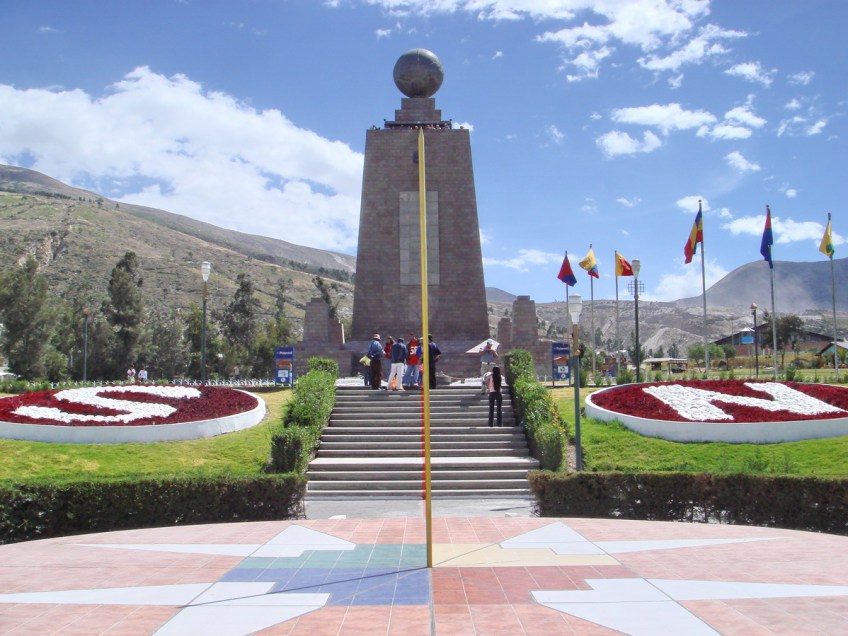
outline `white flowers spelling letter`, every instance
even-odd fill
[[[735,419],[712,402],[743,405],[760,408],[767,411],[787,411],[806,416],[841,412],[845,411],[780,383],[767,382],[765,383],[744,383],[751,389],[769,394],[774,400],[732,395],[673,384],[647,387],[642,390],[673,408],[681,417],[693,421],[722,420]]]
[[[188,387],[164,386],[138,386],[130,387],[116,386],[73,389],[57,392],[53,397],[62,401],[110,409],[125,412],[119,415],[93,415],[68,413],[58,408],[34,406],[22,406],[15,410],[15,414],[38,420],[50,420],[68,423],[81,422],[127,423],[135,420],[169,416],[178,409],[169,405],[157,403],[145,403],[102,397],[98,394],[128,392],[149,394],[168,398],[187,399],[201,397],[199,389]]]

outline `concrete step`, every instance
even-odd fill
[[[367,441],[371,443],[392,442],[413,442],[422,443],[424,438],[422,431],[406,431],[402,429],[386,430],[361,429],[357,430],[341,429],[325,432],[322,438],[323,442],[362,442]],[[520,443],[525,441],[524,435],[510,432],[510,429],[491,429],[487,427],[446,432],[438,431],[432,431],[430,436],[431,442],[472,442],[476,440],[487,441],[506,441]]]
[[[314,470],[351,470],[358,471],[364,469],[377,471],[416,470],[423,471],[424,463],[423,457],[419,456],[415,457],[316,457],[309,464],[310,473]],[[529,470],[538,469],[539,465],[537,460],[529,456],[515,457],[510,456],[502,457],[466,456],[436,457],[431,458],[431,468],[433,472],[445,470],[462,470],[473,471],[523,468]]]
[[[424,499],[424,489],[393,490],[374,490],[364,489],[358,490],[310,491],[307,487],[307,499],[380,499],[385,498]],[[471,497],[478,498],[510,498],[531,499],[529,489],[469,489],[465,490],[453,489],[432,491],[432,499],[443,499]]]
[[[360,471],[340,470],[330,471],[316,470],[310,471],[309,478],[310,482],[350,481],[360,479],[371,481],[390,478],[405,481],[423,481],[423,469],[413,470],[383,471],[375,471],[364,469]],[[476,479],[487,481],[502,480],[506,481],[518,479],[525,481],[528,468],[520,469],[483,470],[473,471],[455,470],[431,471],[431,477],[434,481],[459,480],[470,482]]]
[[[376,459],[387,457],[420,457],[422,453],[420,444],[418,448],[405,449],[401,448],[393,449],[385,449],[365,448],[360,450],[352,449],[321,449],[318,457],[335,458],[349,457],[354,458],[372,458]],[[446,448],[442,449],[432,449],[431,454],[436,457],[456,457],[467,456],[470,452],[477,456],[492,457],[523,457],[527,455],[527,449],[484,448],[458,449]]]
[[[365,480],[337,481],[309,481],[309,493],[334,490],[341,491],[370,489],[383,490],[412,490],[418,488],[423,489],[423,483],[421,479],[413,480]],[[434,480],[430,483],[433,490],[468,490],[515,489],[527,489],[527,479],[491,480],[476,480],[472,483],[459,480]]]

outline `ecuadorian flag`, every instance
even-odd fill
[[[584,259],[579,262],[579,266],[588,272],[589,275],[599,279],[599,274],[596,260],[593,249],[590,245],[589,251]]]

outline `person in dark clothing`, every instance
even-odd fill
[[[366,353],[370,361],[370,386],[372,390],[378,390],[381,388],[382,366],[382,362],[384,354],[383,348],[379,334],[374,334],[373,338]]]
[[[489,427],[493,427],[495,405],[497,405],[497,426],[502,427],[502,396],[501,392],[502,380],[501,372],[499,366],[494,366],[485,376],[488,392],[489,409],[488,424]]]
[[[436,387],[436,361],[438,360],[442,353],[430,334],[428,337],[428,344],[429,382],[430,388],[432,389]]]

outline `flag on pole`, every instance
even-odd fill
[[[834,250],[832,237],[831,218],[830,213],[828,213],[828,220],[825,232],[820,244],[819,251],[831,258],[834,256]]]
[[[761,244],[760,252],[764,259],[769,263],[769,267],[773,269],[772,251],[773,241],[774,243],[773,236],[770,209],[767,204],[767,214]]]
[[[692,261],[694,255],[695,255],[698,243],[703,243],[703,226],[701,206],[699,201],[699,209],[688,239],[684,247],[685,263],[688,264]]]
[[[634,273],[630,264],[620,253],[616,251],[615,254],[616,261],[615,268],[615,276],[634,276]]]
[[[599,274],[596,260],[593,249],[591,245],[585,258],[578,263],[580,267],[587,271],[588,275],[599,279]]]
[[[571,266],[566,251],[566,253],[557,278],[568,286],[575,286],[577,281]]]

